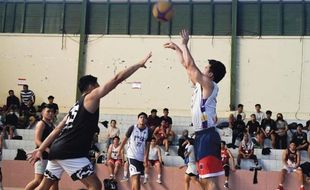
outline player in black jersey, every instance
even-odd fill
[[[97,78],[90,75],[81,77],[78,85],[82,95],[75,105],[71,108],[68,114],[60,123],[56,128],[46,139],[39,148],[28,154],[28,159],[32,164],[42,157],[42,153],[48,145],[52,144],[50,148],[48,164],[45,173],[45,177],[37,189],[40,190],[48,190],[55,180],[59,180],[64,171],[70,175],[73,180],[79,180],[90,190],[98,190],[102,188],[101,183],[94,171],[93,166],[87,158],[90,149],[93,136],[98,124],[100,99],[110,92],[120,83],[126,79],[142,67],[146,67],[145,65],[152,55],[150,53],[136,65],[131,66],[115,75],[111,80],[101,86],[97,83]]]

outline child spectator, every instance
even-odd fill
[[[235,163],[234,158],[231,152],[226,147],[226,143],[225,141],[221,141],[221,155],[223,168],[225,172],[225,179],[224,188],[229,188],[229,182],[228,184],[229,179],[230,169],[230,165],[229,160],[231,159],[233,164],[232,169],[234,172],[235,170]]]

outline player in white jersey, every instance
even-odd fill
[[[118,172],[120,167],[121,167],[122,163],[123,159],[124,161],[124,156],[123,152],[120,152],[120,142],[119,144],[120,138],[117,136],[116,135],[113,139],[113,143],[111,144],[110,145],[108,149],[107,158],[108,162],[107,163],[109,170],[110,174],[110,178],[116,178]]]
[[[192,122],[196,132],[195,135],[195,156],[198,167],[199,176],[205,189],[212,190],[217,190],[216,177],[220,175],[224,175],[224,173],[221,162],[220,147],[220,135],[216,132],[215,127],[217,121],[216,108],[218,89],[217,83],[220,82],[226,73],[226,68],[222,62],[214,60],[209,60],[209,64],[205,66],[204,70],[200,71],[193,59],[187,45],[189,40],[189,32],[183,29],[180,34],[182,38],[182,43],[179,48],[175,43],[171,42],[164,44],[164,48],[169,48],[176,51],[182,65],[184,66],[191,81],[195,86],[194,96],[192,102]]]
[[[125,137],[121,145],[120,151],[122,151],[127,141],[129,141],[128,146],[127,152],[127,156],[129,164],[129,170],[131,182],[131,190],[140,190],[140,175],[144,175],[144,167],[148,167],[148,160],[150,143],[152,135],[152,131],[146,126],[147,117],[147,113],[141,112],[138,116],[138,120],[136,125],[131,126],[126,133]]]

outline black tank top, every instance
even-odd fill
[[[53,130],[55,128],[53,124],[51,123],[50,125],[46,122],[44,120],[40,120],[44,123],[44,128],[41,139],[40,139],[42,143],[44,141]],[[48,159],[48,154],[45,150],[42,154],[42,158],[44,159]],[[38,148],[38,146],[35,147]]]
[[[287,155],[287,160],[289,160],[293,163],[297,163],[297,151],[294,152],[290,151],[289,147],[287,150],[288,150]]]
[[[99,107],[95,113],[91,113],[86,110],[83,104],[84,102],[85,95],[80,98],[80,100],[70,109],[68,118],[63,129],[61,133],[55,140],[51,146],[49,156],[49,160],[60,159],[68,159],[84,157],[88,157],[88,154],[91,147],[91,143],[93,139],[93,137],[98,125],[99,115]]]

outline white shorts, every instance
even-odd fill
[[[43,175],[47,165],[48,160],[37,160],[39,161],[35,162],[35,169],[34,173],[37,174]]]
[[[284,169],[288,172],[286,173],[291,173],[296,171],[296,168],[295,167],[291,167],[283,166],[282,170],[283,169]]]
[[[196,169],[196,164],[190,163],[188,163],[187,166],[187,168],[185,172],[187,174],[191,174],[198,175],[197,168]]]
[[[59,180],[64,171],[73,179],[73,181],[82,179],[87,177],[93,174],[94,172],[94,167],[86,157],[81,157],[83,158],[66,159],[62,160],[49,160],[44,174],[48,179],[55,180]]]

